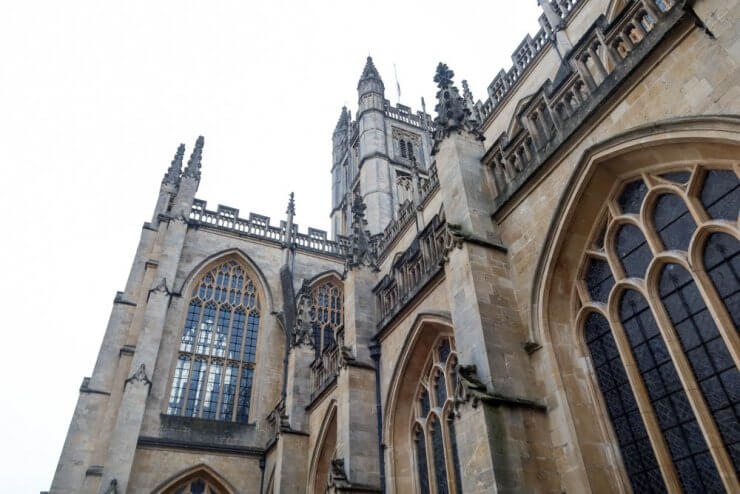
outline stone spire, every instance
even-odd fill
[[[196,141],[195,145],[182,176],[186,177],[194,178],[199,181],[201,174],[201,169],[202,151],[204,143],[204,136],[199,136]]]
[[[453,81],[454,73],[446,64],[440,62],[437,67],[436,74],[433,81],[437,83],[439,90],[436,95],[438,102],[435,108],[437,115],[434,121],[437,127],[435,141],[437,142],[447,136],[452,132],[458,130],[466,130],[480,136],[479,132],[475,129],[476,123],[472,116],[464,98],[460,94]]]
[[[162,181],[163,183],[167,183],[175,185],[179,184],[181,172],[182,172],[182,166],[185,149],[185,144],[180,144],[172,161],[170,166],[167,171]]]
[[[463,93],[463,97],[465,104],[466,108],[471,112],[471,119],[475,121],[478,125],[480,122],[480,116],[477,108],[476,107],[474,99],[467,80],[462,80]]]
[[[381,91],[384,91],[384,85],[380,76],[373,62],[372,58],[368,55],[367,60],[358,84],[358,91],[364,82],[372,81],[380,85]]]
[[[346,106],[343,106],[341,111],[340,116],[334,130],[334,134],[340,133],[344,131],[348,128],[350,119],[349,113]]]

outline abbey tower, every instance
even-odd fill
[[[438,90],[433,112],[388,102],[382,77],[370,57],[361,65],[356,109],[342,108],[331,141],[331,233],[296,224],[300,202],[286,191],[286,216],[275,219],[196,198],[202,173],[208,173],[207,146],[202,136],[189,149],[181,144],[162,180],[152,218],[144,224],[128,280],[116,296],[92,376],[84,378],[50,493],[421,493],[740,492],[740,337],[740,41],[738,0],[541,0],[540,30],[516,44],[511,66],[495,75],[484,98],[478,100],[445,62],[429,69]]]

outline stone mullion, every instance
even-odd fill
[[[658,281],[656,273],[656,279],[650,280],[647,296],[643,295],[652,312],[664,343],[668,349],[669,353],[700,427],[723,483],[729,492],[740,492],[740,485],[734,471],[734,467],[728,455],[712,415],[707,405],[688,359],[680,343],[678,335],[662,305],[657,286]],[[678,295],[685,306],[685,302],[679,291]]]
[[[682,492],[679,480],[671,454],[658,422],[648,393],[633,354],[632,349],[618,315],[617,299],[613,298],[608,311],[609,325],[616,344],[618,352],[626,373],[641,415],[645,428],[654,451],[655,457],[667,488],[669,492]]]

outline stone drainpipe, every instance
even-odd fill
[[[380,376],[380,366],[381,348],[379,344],[375,343],[370,348],[371,356],[375,364],[375,377],[377,422],[378,444],[379,466],[381,494],[385,494],[386,490],[385,464],[384,461],[384,448],[382,442],[382,410],[381,399]]]

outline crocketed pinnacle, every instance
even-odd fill
[[[335,133],[339,131],[343,130],[347,128],[349,124],[349,114],[347,110],[346,106],[343,106],[337,123],[335,127]]]
[[[178,148],[174,156],[170,166],[167,171],[162,181],[163,183],[178,184],[180,180],[181,170],[182,172],[182,166],[185,149],[185,145],[181,143]]]
[[[295,205],[294,194],[295,193],[291,192],[289,197],[289,201],[288,206],[286,212],[287,215],[294,216],[295,214]]]
[[[198,180],[200,179],[201,169],[202,151],[204,143],[204,136],[199,136],[196,141],[195,145],[182,176],[187,177],[194,178]]]
[[[374,80],[378,81],[383,89],[384,86],[381,78],[373,62],[372,57],[368,56],[367,59],[366,64],[363,70],[362,74],[358,83],[358,87],[363,81]]]

